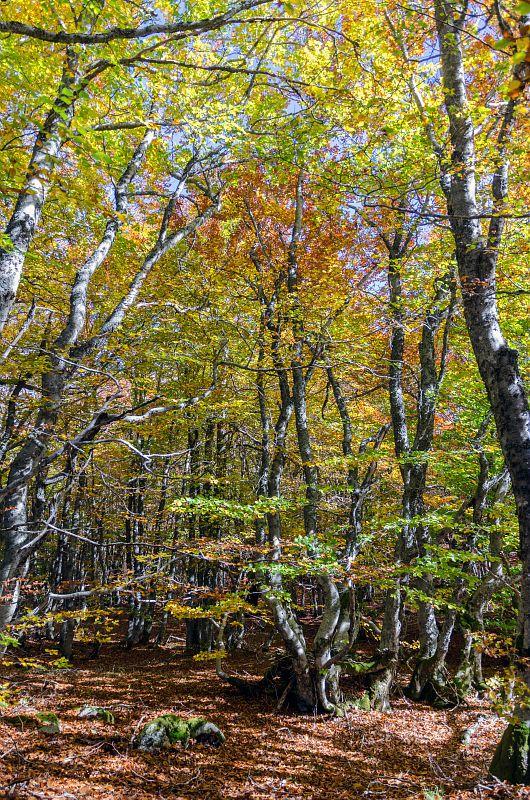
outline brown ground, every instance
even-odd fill
[[[13,798],[146,800],[150,798],[197,798],[201,800],[295,800],[334,800],[424,798],[530,798],[530,789],[511,789],[487,779],[487,766],[504,725],[478,703],[453,711],[438,711],[400,699],[394,703],[394,713],[385,715],[353,711],[344,719],[311,718],[280,714],[243,699],[217,678],[210,662],[194,663],[175,649],[138,649],[129,654],[113,646],[96,661],[79,661],[74,669],[48,672],[13,670],[5,677],[18,689],[18,704],[4,713],[54,711],[61,719],[62,733],[52,737],[0,723],[0,796]],[[140,753],[130,748],[130,738],[150,718],[170,710],[185,716],[206,715],[219,725],[228,738],[220,749],[197,745],[185,751],[179,747],[158,755]],[[76,718],[77,709],[87,703],[109,707],[117,717],[115,726]],[[468,747],[461,745],[462,732],[481,714],[488,714]],[[254,659],[238,657],[238,672],[248,669],[256,675],[261,669]]]

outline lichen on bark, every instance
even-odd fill
[[[530,784],[530,779],[528,759],[530,728],[530,722],[518,722],[507,727],[497,748],[490,767],[490,774],[502,781],[507,781],[514,784]]]

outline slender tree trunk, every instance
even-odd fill
[[[395,452],[400,464],[403,487],[402,500],[402,516],[404,520],[396,546],[395,557],[397,566],[408,564],[413,558],[423,555],[430,536],[428,528],[419,521],[425,512],[424,499],[428,463],[426,457],[419,458],[419,454],[427,454],[432,447],[437,396],[444,376],[448,343],[448,334],[454,307],[453,281],[448,275],[440,283],[424,319],[419,347],[420,375],[419,393],[416,403],[416,422],[414,438],[410,441],[403,385],[403,371],[405,347],[405,317],[401,265],[410,240],[410,232],[395,231],[392,241],[385,236],[389,253],[388,283],[392,326],[390,339],[389,394]],[[371,703],[374,708],[386,710],[390,707],[390,693],[397,674],[404,602],[403,593],[410,579],[406,574],[397,576],[386,596],[379,657],[380,665],[373,675],[370,691]],[[420,631],[420,663],[433,658],[436,651],[439,633],[432,603],[423,600],[419,607],[418,619]],[[415,585],[426,595],[431,591],[429,577],[415,578]],[[444,319],[445,326],[439,364],[437,356],[436,338]],[[413,676],[413,696],[419,692],[418,682],[425,671],[418,668]]]

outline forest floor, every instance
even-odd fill
[[[55,711],[61,720],[61,734],[52,736],[0,722],[0,797],[78,800],[146,800],[150,798],[217,800],[333,800],[377,800],[411,798],[466,800],[470,798],[530,798],[530,790],[493,783],[486,770],[504,724],[478,701],[451,711],[438,711],[397,698],[392,714],[352,711],[343,719],[305,717],[283,714],[244,699],[217,678],[211,662],[195,662],[177,650],[166,648],[139,648],[129,652],[108,645],[97,660],[77,659],[73,669],[42,672],[31,668],[5,671],[1,679],[16,689],[16,703],[5,714]],[[205,715],[226,733],[226,743],[219,748],[198,745],[150,754],[131,749],[131,737],[151,718],[170,711],[184,716]],[[78,709],[85,704],[105,706],[115,714],[115,725],[77,718]],[[229,666],[240,674],[257,675],[264,670],[263,657],[239,654]],[[467,747],[462,742],[463,732],[483,714],[484,718]]]

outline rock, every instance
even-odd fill
[[[355,704],[358,709],[364,711],[370,711],[371,707],[370,698],[366,691],[356,702]]]
[[[38,712],[33,716],[23,713],[17,714],[10,716],[2,716],[1,721],[14,726],[21,730],[28,729],[35,729],[42,733],[49,735],[54,735],[60,733],[60,723],[56,714],[52,712]]]
[[[52,712],[41,712],[37,714],[38,728],[40,732],[50,735],[60,734],[60,723],[56,714]]]
[[[106,723],[111,724],[115,724],[115,717],[109,710],[102,707],[94,706],[84,706],[77,714],[78,718],[83,719],[98,719]]]
[[[201,744],[208,744],[214,746],[219,746],[224,743],[225,737],[219,728],[214,724],[202,718],[193,718],[187,721],[190,729],[190,738]]]
[[[159,717],[146,724],[135,740],[134,744],[139,750],[151,751],[168,748],[180,742],[183,747],[187,747],[190,740],[219,747],[226,739],[218,727],[202,717],[193,718],[186,720],[173,714],[167,714]]]
[[[335,716],[340,718],[345,716],[347,712],[353,710],[370,711],[371,707],[369,695],[366,691],[361,697],[346,700],[336,705],[335,710]]]

